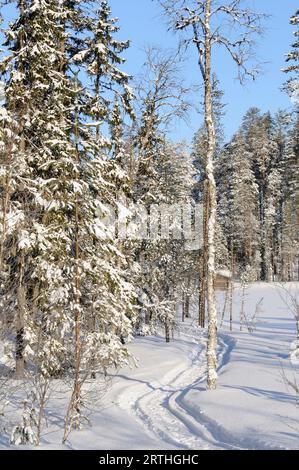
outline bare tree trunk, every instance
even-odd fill
[[[65,421],[65,426],[64,430],[63,443],[65,442],[72,428],[79,428],[81,394],[82,380],[80,379],[81,363],[81,351],[82,347],[81,340],[81,313],[80,309],[81,297],[80,291],[81,283],[79,262],[80,264],[79,224],[80,226],[79,204],[78,195],[75,202],[75,210],[74,257],[74,264],[75,268],[74,277],[74,304],[75,302],[74,315],[75,326],[74,330],[75,362],[74,381],[72,393],[69,404]],[[79,139],[78,116],[76,116],[74,131],[76,142],[76,149],[77,163],[81,162],[80,161],[79,149],[78,145]]]
[[[24,281],[24,255],[21,253],[20,262],[19,281],[17,291],[17,302],[18,306],[16,326],[16,348],[15,379],[22,379],[24,376],[24,369],[25,365],[24,354],[24,321],[26,305],[26,299]]]
[[[75,407],[79,412],[80,394],[80,378],[81,356],[81,326],[80,303],[80,280],[79,261],[80,257],[79,248],[79,214],[78,201],[76,201],[75,213],[76,227],[75,252],[75,261],[76,265],[75,270],[75,291],[76,289],[75,298],[76,309],[75,314],[75,380],[74,384],[75,398]]]
[[[26,305],[26,294],[24,277],[25,269],[25,260],[24,253],[22,251],[19,258],[19,276],[17,292],[17,300],[18,308],[16,322],[16,354],[15,375],[16,379],[22,379],[24,376],[25,361],[24,356],[24,328]],[[19,148],[22,155],[25,151],[26,146],[23,132],[24,126],[23,109],[21,109],[19,116],[19,121],[21,138]],[[26,0],[20,0],[19,5],[20,16],[24,18],[26,6]],[[23,35],[21,35],[20,44],[21,48],[23,45]]]
[[[242,299],[241,303],[240,320],[240,331],[243,331],[243,325],[245,321],[245,296],[246,286],[244,283],[242,290]]]
[[[50,385],[50,380],[43,377],[40,374],[36,379],[36,385],[38,401],[38,411],[36,437],[36,446],[39,446],[40,444],[42,430],[43,420],[45,420],[47,425],[45,409],[47,403],[47,399],[49,398],[48,394]]]
[[[168,321],[166,319],[165,324],[165,337],[166,343],[169,343],[170,341],[170,330]]]
[[[228,298],[230,287],[229,283],[227,283],[226,287],[224,303],[222,312],[221,319],[220,327],[222,327],[224,320],[227,307]]]
[[[217,314],[214,282],[215,274],[215,233],[217,204],[216,195],[216,187],[214,173],[214,155],[216,144],[215,126],[214,125],[212,103],[211,63],[211,33],[210,29],[211,7],[211,0],[206,1],[204,25],[205,27],[205,121],[208,139],[208,145],[206,161],[206,173],[208,189],[208,205],[209,209],[208,214],[208,249],[207,272],[207,294],[208,316],[208,332],[207,355],[207,387],[210,391],[216,389],[217,383],[217,357],[216,353],[217,347]]]
[[[79,261],[79,252],[78,229],[78,203],[76,203],[75,213],[76,211],[76,225],[75,254],[75,260],[76,264],[75,271],[75,305],[76,303],[75,312],[75,374],[73,388],[65,420],[65,426],[64,430],[63,443],[65,443],[70,432],[73,427],[77,429],[79,428],[80,411],[81,391],[82,381],[80,380],[81,358],[81,326],[80,303],[80,284]]]
[[[265,225],[265,186],[264,179],[265,181],[265,176],[263,176],[263,178],[262,182],[259,186],[259,193],[260,215],[261,237],[261,263],[260,278],[263,282],[267,280],[267,262],[266,257],[267,245]]]
[[[96,379],[96,361],[95,354],[93,354],[91,360],[91,377],[92,379]],[[95,332],[96,330],[96,320],[95,313],[94,315],[92,311],[92,313],[91,326],[91,331]]]
[[[190,297],[188,293],[187,292],[185,299],[185,316],[186,318],[190,318]]]
[[[233,291],[234,287],[233,283],[234,273],[234,245],[232,240],[231,249],[231,273],[230,292],[229,304],[230,316],[230,331],[232,331],[233,321]]]

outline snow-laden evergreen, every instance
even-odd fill
[[[134,438],[134,446],[195,448],[295,447],[296,439],[289,432],[294,420],[290,411],[295,402],[299,336],[298,283],[298,182],[298,115],[297,96],[298,31],[284,70],[289,78],[285,86],[294,106],[275,114],[250,107],[232,137],[226,139],[223,122],[225,98],[216,75],[218,55],[213,56],[213,46],[223,46],[244,75],[255,76],[245,65],[252,45],[249,32],[259,32],[261,15],[241,6],[242,0],[232,2],[160,0],[172,28],[183,33],[178,52],[147,46],[141,76],[132,77],[123,69],[129,41],[121,39],[121,30],[107,0],[9,0],[1,3],[4,15],[0,70],[1,103],[0,119],[0,446],[83,447],[123,446]],[[187,45],[195,45],[199,67],[194,81],[202,74],[205,96],[202,104],[198,87],[183,81],[185,51]],[[191,117],[190,127],[197,130],[191,143],[176,138],[177,125]],[[295,29],[298,25],[298,12],[290,20]],[[4,16],[13,11],[13,19],[9,24]],[[261,426],[261,419],[269,424],[269,433]],[[229,17],[236,29],[226,28]],[[265,430],[265,441],[255,434]],[[194,103],[199,114],[189,113]],[[206,382],[207,392],[202,390],[201,382]],[[245,420],[238,420],[240,409]],[[273,422],[278,432],[273,437]]]
[[[129,357],[123,342],[130,340],[132,320],[134,316],[134,289],[125,276],[126,261],[116,245],[104,222],[106,211],[105,205],[113,193],[109,179],[111,164],[108,160],[109,141],[100,136],[89,123],[101,119],[104,123],[110,120],[109,107],[98,88],[93,97],[94,105],[90,106],[91,92],[80,81],[70,61],[70,34],[66,28],[67,21],[72,21],[74,12],[60,3],[37,1],[20,3],[19,17],[6,33],[9,55],[2,60],[2,69],[6,82],[5,89],[6,103],[2,112],[3,138],[12,140],[11,151],[2,158],[2,186],[7,202],[2,214],[3,240],[3,265],[5,269],[3,310],[5,314],[4,330],[8,338],[13,338],[15,343],[16,377],[23,377],[25,365],[32,364],[37,372],[45,376],[74,375],[75,401],[71,405],[67,419],[68,430],[72,427],[73,411],[78,412],[81,387],[88,376],[105,371],[111,366],[117,367]],[[109,73],[109,81],[124,85],[123,102],[128,110],[129,100],[126,76],[120,78],[115,67]],[[102,2],[100,20],[107,29],[107,2]],[[109,50],[100,57],[104,71],[109,57]],[[95,46],[98,51],[100,42]]]
[[[292,99],[294,104],[294,105],[298,107],[299,101],[299,88],[298,84],[299,74],[299,10],[297,10],[295,14],[290,17],[290,24],[296,29],[293,33],[295,41],[291,44],[292,48],[290,52],[286,56],[287,66],[282,70],[287,73],[289,78],[285,84],[285,89]]]

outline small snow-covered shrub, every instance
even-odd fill
[[[24,408],[23,409],[22,420],[20,424],[14,427],[12,431],[10,440],[11,444],[17,445],[35,445],[36,441],[36,434],[33,428],[37,426],[36,417],[36,413],[35,409],[32,404],[28,400],[24,400],[23,404]]]
[[[296,339],[291,345],[290,356],[291,363],[294,365],[299,365],[299,346]]]
[[[150,324],[141,324],[138,328],[136,332],[139,336],[144,336],[142,337],[149,336],[155,334],[156,334],[156,329],[154,325]]]

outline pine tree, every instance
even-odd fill
[[[220,221],[227,239],[229,248],[241,268],[248,264],[253,264],[256,257],[256,253],[259,247],[259,221],[256,215],[258,211],[258,189],[252,168],[250,155],[245,150],[245,141],[242,133],[237,133],[233,138],[230,143],[226,145],[219,159],[219,166],[222,176],[219,181],[219,215]]]
[[[128,85],[129,77],[116,66],[123,62],[119,54],[128,46],[128,42],[120,42],[113,38],[118,30],[115,19],[110,18],[110,9],[107,2],[102,1],[99,9],[85,19],[88,35],[73,57],[79,71],[84,69],[90,79],[86,89],[78,82],[77,108],[73,120],[73,138],[76,144],[76,156],[80,171],[79,178],[76,182],[77,192],[74,208],[74,269],[75,300],[73,309],[75,322],[75,375],[73,391],[66,419],[64,441],[73,427],[80,425],[81,391],[88,370],[94,376],[98,370],[105,372],[111,366],[118,366],[129,356],[124,344],[131,337],[131,322],[134,312],[132,286],[126,279],[127,263],[122,253],[118,249],[117,242],[109,234],[101,219],[106,215],[102,205],[115,201],[115,176],[117,161],[109,161],[109,150],[113,144],[101,132],[102,124],[110,125],[113,120],[113,104],[116,93],[125,112],[132,114],[130,89]]]
[[[270,280],[279,279],[283,276],[282,232],[284,223],[286,194],[286,188],[292,188],[291,179],[296,180],[296,165],[293,151],[289,145],[288,130],[290,126],[290,115],[280,111],[274,118],[268,113],[262,115],[258,109],[252,108],[246,114],[239,131],[229,144],[224,147],[219,159],[219,172],[217,176],[219,213],[221,224],[226,235],[231,257],[233,250],[237,267],[239,271],[248,265],[256,272],[257,278]],[[288,242],[289,247],[294,244],[296,237],[292,234],[293,243]],[[228,234],[233,234],[236,242],[232,242],[232,237]],[[254,188],[259,189],[256,194]],[[258,268],[260,262],[260,273]]]
[[[299,70],[299,27],[298,29],[299,21],[299,10],[297,10],[295,14],[290,19],[290,24],[296,27],[296,31],[293,33],[295,37],[295,41],[292,45],[292,50],[287,54],[286,61],[289,65],[283,69],[284,72],[290,75],[290,77],[285,84],[285,89],[288,94],[294,99],[294,104],[298,107],[298,98],[299,92],[298,88]]]
[[[98,118],[109,125],[111,119],[109,103],[95,85],[86,89],[79,80],[79,73],[84,68],[97,80],[98,76],[90,68],[99,58],[90,62],[91,52],[84,62],[78,60],[78,49],[90,42],[90,36],[74,45],[68,25],[90,31],[90,23],[76,4],[58,4],[54,1],[20,2],[19,17],[6,33],[9,56],[3,59],[1,66],[6,83],[5,89],[6,103],[2,115],[4,140],[13,135],[11,149],[8,145],[2,155],[2,233],[2,255],[5,274],[3,307],[7,318],[8,333],[14,330],[16,341],[16,376],[23,376],[25,360],[31,362],[36,372],[46,377],[69,374],[74,380],[73,392],[66,420],[65,439],[73,427],[79,424],[82,404],[81,389],[90,373],[104,372],[111,366],[117,367],[129,356],[123,340],[130,339],[132,318],[134,314],[133,288],[125,276],[126,262],[103,221],[106,211],[105,204],[116,196],[110,182],[111,166],[109,159],[110,142],[99,133]],[[121,76],[111,64],[107,80],[123,88],[122,103],[129,111],[129,90],[126,75]],[[111,41],[110,33],[117,30],[104,22],[108,19],[107,2],[102,2],[102,25]],[[105,61],[103,56],[101,79],[104,81]],[[116,41],[113,47],[118,51]],[[110,60],[108,50],[106,60]]]
[[[65,135],[65,128],[61,119],[66,99],[65,95],[68,85],[61,72],[62,54],[57,48],[57,41],[64,41],[63,32],[56,18],[63,13],[54,3],[35,2],[19,2],[19,18],[6,33],[7,39],[6,45],[12,54],[2,60],[2,73],[8,76],[5,87],[6,103],[6,119],[5,126],[11,134],[17,127],[19,136],[7,158],[12,160],[9,179],[6,183],[6,191],[9,191],[10,217],[15,220],[6,236],[8,277],[6,284],[5,303],[9,311],[11,326],[15,325],[16,336],[16,376],[21,377],[24,372],[24,361],[32,355],[33,349],[37,349],[36,355],[41,353],[41,342],[40,334],[60,321],[59,316],[64,314],[63,302],[57,298],[56,287],[63,284],[60,270],[56,264],[58,243],[65,243],[58,233],[53,234],[53,226],[50,221],[56,201],[52,196],[52,189],[57,183],[57,173],[61,170],[66,160],[66,154],[70,149],[70,144]],[[58,153],[61,157],[62,167],[58,167],[52,172],[47,169],[56,161]],[[49,354],[47,341],[45,342],[44,357],[55,362],[53,354]],[[47,305],[54,314],[44,317]],[[44,34],[43,29],[48,30],[48,34]],[[16,304],[18,313],[14,315]],[[60,349],[57,342],[55,348]]]
[[[298,279],[299,274],[298,271],[298,232],[299,214],[298,210],[299,198],[298,160],[299,152],[299,132],[298,117],[296,116],[293,124],[288,132],[282,172],[282,204],[280,229],[281,253],[281,274],[282,280],[287,281]]]
[[[272,268],[268,255],[270,249],[268,245],[269,241],[269,237],[267,236],[266,217],[267,196],[272,194],[268,187],[270,182],[269,178],[273,171],[275,171],[279,162],[280,155],[278,143],[276,139],[274,121],[269,112],[261,116],[258,109],[252,108],[247,113],[244,118],[242,126],[244,133],[246,145],[246,150],[251,156],[251,162],[259,192],[259,217],[261,240],[261,271],[260,276],[262,280],[266,280]]]

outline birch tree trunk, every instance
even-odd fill
[[[217,204],[216,197],[216,187],[214,173],[214,156],[216,145],[216,139],[212,105],[211,61],[211,32],[210,28],[211,12],[211,0],[206,0],[204,24],[205,30],[205,75],[204,79],[205,91],[205,123],[207,131],[208,145],[206,160],[207,198],[209,210],[208,215],[207,238],[208,245],[207,266],[207,295],[208,317],[208,332],[207,355],[207,386],[208,390],[212,390],[216,389],[217,383],[217,357],[216,353],[217,345],[217,314],[214,283],[215,275],[215,233]]]
[[[216,135],[214,122],[211,66],[212,46],[223,46],[238,68],[240,81],[245,77],[255,78],[256,68],[251,69],[247,67],[248,58],[248,47],[254,44],[252,36],[262,34],[263,30],[260,24],[261,19],[266,15],[252,11],[247,5],[241,9],[242,0],[235,0],[231,2],[218,2],[211,0],[189,0],[158,0],[170,20],[171,28],[177,31],[184,31],[191,30],[192,37],[188,36],[187,44],[192,44],[196,47],[198,55],[198,64],[204,81],[205,103],[205,123],[207,135],[207,150],[205,166],[207,194],[208,219],[207,224],[207,250],[207,262],[203,261],[206,271],[205,275],[208,312],[207,379],[207,388],[211,390],[216,388],[217,382],[217,359],[216,355],[217,339],[217,316],[214,284],[215,272],[215,235],[217,204],[214,171],[214,156],[216,148]],[[227,28],[227,20],[233,27]]]
[[[199,309],[199,326],[203,328],[205,327],[206,301],[207,285],[206,275],[207,277],[207,263],[208,241],[208,223],[209,209],[208,190],[208,186],[207,181],[204,182],[203,199],[204,212],[203,219],[203,242],[201,260],[201,273],[200,286]]]

